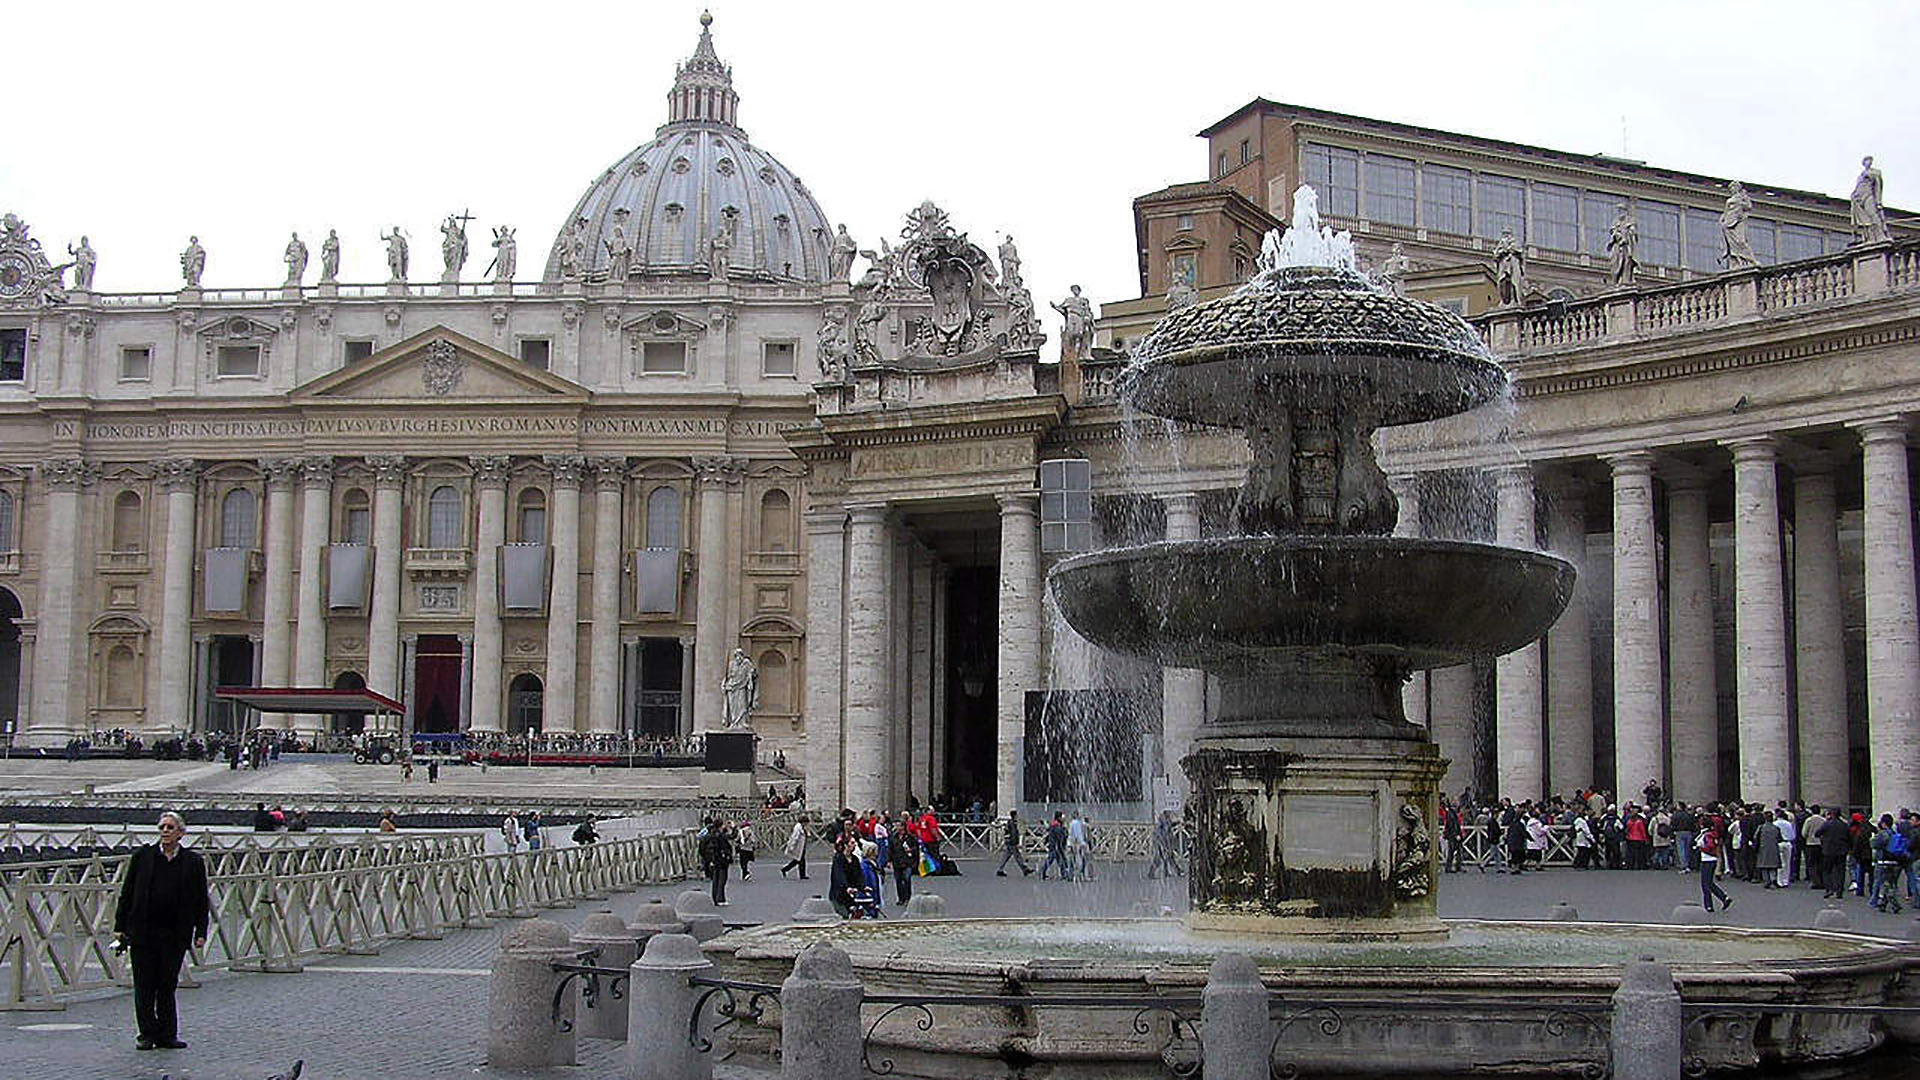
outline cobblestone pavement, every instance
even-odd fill
[[[261,1080],[303,1058],[312,1080],[490,1078],[483,1049],[488,967],[507,923],[488,929],[450,931],[443,940],[394,942],[375,956],[337,957],[310,964],[302,974],[221,974],[181,992],[182,1036],[192,1046],[176,1053],[134,1051],[129,995],[122,993],[74,1004],[62,1012],[8,1014],[0,1019],[0,1076],[68,1080]],[[1549,871],[1516,877],[1471,871],[1442,878],[1442,912],[1449,917],[1538,918],[1557,900],[1571,901],[1590,920],[1664,920],[1676,903],[1699,898],[1695,879],[1668,871],[1606,872]],[[1140,863],[1107,867],[1095,881],[1069,883],[993,875],[993,862],[962,861],[963,876],[915,880],[915,888],[943,895],[953,916],[1127,914],[1138,905],[1184,910],[1184,880],[1144,881]],[[815,858],[807,883],[778,873],[780,860],[757,860],[753,880],[730,883],[727,917],[743,923],[782,919],[822,886],[825,866]],[[1804,927],[1825,903],[1802,886],[1779,892],[1735,881],[1726,886],[1737,903],[1714,920],[1730,925]],[[582,1039],[576,1068],[551,1070],[548,1077],[613,1078],[622,1073],[622,1045]],[[593,911],[612,910],[627,917],[640,902],[700,886],[655,887],[545,915],[571,928]],[[1901,915],[1877,914],[1856,898],[1842,902],[1856,930],[1902,938],[1917,928],[1914,907]],[[722,1064],[716,1075],[727,1080],[761,1076]]]

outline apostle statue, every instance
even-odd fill
[[[730,253],[733,240],[731,222],[726,222],[712,234],[708,242],[708,263],[710,275],[713,280],[722,281],[728,280],[730,272]]]
[[[1613,285],[1628,286],[1633,284],[1637,270],[1637,225],[1624,202],[1617,205],[1616,217],[1611,227],[1607,247],[1611,257],[1610,280]]]
[[[1851,194],[1851,221],[1857,245],[1888,241],[1890,236],[1883,203],[1884,182],[1881,172],[1873,167],[1873,158],[1867,155],[1862,162],[1862,171]]]
[[[490,267],[493,272],[493,281],[509,283],[513,281],[517,265],[517,242],[514,228],[509,226],[501,226],[493,228],[493,239],[490,244],[495,250],[495,255]]]
[[[441,225],[443,237],[443,281],[456,282],[468,256],[468,242],[465,230],[466,223],[472,219],[470,214],[450,214]]]
[[[1523,303],[1526,286],[1524,249],[1516,239],[1511,228],[1504,228],[1493,252],[1498,302],[1501,306],[1515,306]]]
[[[1009,288],[1023,283],[1020,272],[1021,263],[1019,254],[1013,238],[1009,233],[998,247],[1002,279]]]
[[[1396,296],[1405,296],[1404,278],[1412,269],[1411,260],[1405,255],[1402,243],[1397,241],[1392,244],[1390,255],[1380,263],[1375,276]]]
[[[751,711],[758,705],[757,670],[753,662],[743,649],[735,648],[730,655],[722,687],[725,699],[725,727],[735,728],[747,724]]]
[[[321,248],[321,271],[319,280],[321,284],[331,284],[336,282],[340,263],[340,245],[336,230],[331,229]]]
[[[179,258],[186,289],[199,289],[206,260],[206,253],[199,241],[197,235],[190,236],[189,244]]]
[[[630,273],[634,249],[627,235],[625,226],[630,213],[627,208],[621,207],[614,210],[615,224],[611,239],[602,242],[609,255],[611,280],[618,282],[626,281]]]
[[[1748,220],[1755,204],[1740,181],[1736,180],[1731,183],[1725,209],[1720,219],[1725,250],[1722,259],[1728,270],[1754,269],[1758,264],[1748,231]]]
[[[845,225],[841,223],[838,227],[829,251],[829,264],[828,281],[842,283],[848,281],[854,257],[858,252],[857,243],[849,234]]]
[[[395,225],[391,233],[381,233],[380,238],[387,243],[387,259],[391,282],[404,282],[407,278],[409,255],[408,243],[400,227]]]
[[[1077,285],[1070,286],[1071,295],[1062,301],[1050,304],[1063,318],[1062,359],[1086,357],[1090,347],[1094,318],[1090,302],[1082,295],[1081,287]]]
[[[289,268],[285,286],[295,288],[300,287],[309,259],[309,248],[298,236],[297,231],[292,233],[290,240],[283,253],[283,260]]]
[[[91,248],[88,237],[83,235],[77,248],[69,245],[67,251],[73,258],[74,288],[79,291],[91,291],[97,260],[96,252]]]

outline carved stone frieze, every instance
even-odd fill
[[[445,340],[437,340],[427,344],[421,370],[422,384],[427,393],[437,396],[444,396],[458,388],[463,378],[466,360],[455,345]]]

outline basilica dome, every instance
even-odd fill
[[[753,146],[736,123],[738,96],[732,87],[730,68],[716,57],[710,33],[711,16],[704,14],[696,54],[678,67],[669,100],[669,118],[651,141],[632,150],[593,182],[568,216],[545,264],[546,280],[576,277],[592,280],[684,273],[779,281],[824,283],[832,232],[824,214],[802,182],[770,154]],[[716,236],[725,233],[716,246],[727,268],[715,272]]]

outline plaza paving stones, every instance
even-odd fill
[[[8,1014],[0,1018],[0,1077],[68,1080],[262,1080],[303,1058],[311,1080],[491,1078],[479,1037],[486,1013],[487,972],[502,935],[516,923],[507,920],[489,929],[450,931],[443,940],[393,942],[378,954],[312,962],[301,975],[210,975],[200,988],[181,991],[182,1037],[192,1045],[182,1052],[135,1052],[128,993],[74,1003],[62,1012]],[[1542,918],[1554,902],[1567,899],[1588,919],[1661,921],[1679,901],[1699,899],[1696,879],[1669,871],[1591,872],[1556,870],[1514,877],[1471,870],[1442,878],[1441,911],[1449,917]],[[1069,883],[993,875],[995,861],[962,860],[963,876],[915,879],[915,889],[941,894],[954,916],[1127,914],[1138,904],[1184,910],[1184,879],[1144,881],[1142,863],[1103,867],[1094,881]],[[733,923],[783,920],[824,885],[825,864],[815,857],[808,882],[778,874],[779,861],[757,860],[752,882],[731,881],[724,915]],[[1803,886],[1780,892],[1732,881],[1735,908],[1711,917],[1728,925],[1806,927],[1825,903]],[[656,896],[667,900],[701,883],[687,882],[541,914],[573,929],[591,912],[609,910],[629,918],[638,904]],[[622,1073],[623,1045],[582,1038],[578,1066],[536,1076],[614,1078]],[[1856,930],[1902,938],[1916,926],[1913,907],[1901,916],[1876,913],[1856,898],[1842,903]],[[723,1080],[744,1080],[765,1075],[720,1062],[715,1075]]]

